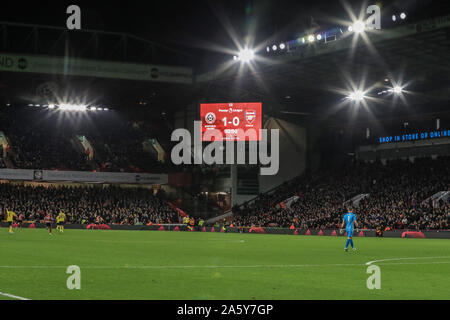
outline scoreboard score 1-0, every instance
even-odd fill
[[[262,102],[249,102],[247,103],[214,103],[200,104],[200,112],[202,124],[201,129],[202,137],[202,141],[212,141],[213,139],[209,136],[205,137],[205,133],[209,130],[216,130],[221,131],[222,139],[220,140],[217,137],[216,141],[259,141],[260,139],[260,132],[262,121]],[[243,133],[249,133],[244,136]]]

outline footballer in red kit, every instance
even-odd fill
[[[24,217],[22,213],[21,213],[18,218],[18,225],[21,229],[23,225],[23,223]]]
[[[48,230],[49,230],[49,233],[51,236],[52,232],[52,224],[53,218],[51,214],[52,213],[48,213],[44,218],[44,221]]]

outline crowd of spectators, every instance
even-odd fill
[[[7,209],[13,211],[18,215],[22,213],[27,221],[41,221],[48,212],[56,216],[62,210],[66,215],[69,223],[92,223],[96,222],[97,217],[101,217],[104,223],[111,224],[138,224],[177,223],[181,220],[179,214],[174,210],[159,196],[153,194],[153,190],[142,188],[125,188],[114,186],[57,186],[36,186],[2,183],[0,187],[0,199],[1,213]]]
[[[450,210],[449,202],[441,202],[424,201],[437,192],[450,190],[450,157],[441,157],[435,160],[428,158],[416,159],[413,164],[407,160],[397,160],[389,162],[385,165],[378,162],[374,163],[354,163],[338,170],[323,172],[318,175],[297,178],[281,186],[271,194],[263,195],[253,203],[239,208],[234,208],[235,213],[233,223],[238,226],[289,227],[318,229],[325,228],[338,228],[348,206],[344,202],[359,194],[370,194],[354,209],[361,227],[373,229],[379,226],[392,229],[447,229]],[[294,195],[299,197],[291,206],[284,206],[280,203]]]
[[[89,164],[86,154],[76,151],[70,142],[70,138],[62,135],[56,136],[50,133],[42,132],[29,132],[31,133],[21,135],[11,134],[8,136],[11,142],[15,152],[11,154],[11,158],[15,167],[23,169],[36,169],[59,170],[69,170],[74,169],[83,171],[92,170],[92,168]]]
[[[26,169],[71,170],[83,171],[142,172],[156,173],[166,171],[166,167],[158,161],[156,155],[145,150],[143,142],[154,136],[153,126],[146,122],[127,119],[125,115],[109,112],[98,114],[91,113],[82,115],[78,114],[70,115],[61,111],[41,109],[34,107],[30,107],[23,109],[13,110],[4,114],[0,114],[0,130],[8,137],[11,147],[8,157],[15,168]],[[89,157],[89,153],[76,143],[76,136],[85,136],[94,148],[93,159]]]
[[[88,139],[94,142],[95,149],[98,153],[99,171],[126,172],[159,172],[163,171],[164,167],[152,154],[144,150],[144,141],[148,141],[152,134],[151,132],[145,130],[135,122],[124,121],[117,123],[113,129],[109,130],[106,128],[101,133],[92,133],[88,134]]]

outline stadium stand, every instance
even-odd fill
[[[97,216],[102,217],[104,222],[110,224],[128,224],[132,225],[154,223],[178,223],[180,215],[164,201],[162,195],[153,195],[153,191],[145,188],[123,188],[115,186],[104,187],[100,186],[33,186],[17,185],[3,182],[0,186],[0,202],[4,209],[12,210],[18,214],[23,214],[26,220],[35,221],[41,221],[47,213],[58,214],[61,209],[68,216],[68,222],[81,224],[94,223]]]
[[[163,164],[143,149],[143,141],[153,136],[149,126],[138,126],[136,122],[104,113],[100,115],[91,115],[79,121],[64,119],[60,112],[52,110],[45,110],[34,107],[30,107],[14,112],[8,112],[4,118],[0,120],[0,127],[11,142],[11,151],[8,156],[15,168],[26,169],[36,169],[59,170],[131,172],[145,172],[158,173],[166,170]],[[83,149],[76,150],[73,141],[79,135],[84,136],[91,141],[95,150],[94,158],[90,159]]]
[[[424,200],[437,192],[448,189],[450,185],[450,157],[440,157],[435,160],[428,158],[416,159],[413,164],[407,160],[399,160],[391,161],[384,165],[378,162],[370,163],[362,163],[356,162],[337,170],[322,173],[318,176],[304,176],[293,180],[282,185],[272,194],[263,194],[254,203],[238,208],[234,208],[235,216],[232,223],[239,226],[268,226],[288,227],[293,224],[297,227],[307,229],[338,228],[343,214],[346,209],[344,202],[358,194],[369,193],[369,197],[362,200],[356,209],[356,213],[363,228],[375,228],[379,226],[392,229],[447,229],[450,210],[449,202],[440,201],[435,204]],[[279,203],[293,195],[300,197],[291,206],[283,208]]]
[[[85,155],[77,152],[71,147],[69,137],[62,135],[52,135],[51,133],[34,131],[26,135],[18,135],[11,133],[9,137],[15,150],[15,155],[12,159],[16,168],[29,169],[47,169],[52,170],[57,169],[62,170],[75,169],[83,171],[91,169],[88,165]]]

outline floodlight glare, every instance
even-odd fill
[[[348,28],[348,31],[351,32],[353,31],[353,26],[350,25]]]
[[[302,39],[302,43],[305,43],[305,38],[303,37]]]
[[[268,52],[270,52],[270,47],[268,45],[266,48],[267,53]]]
[[[53,104],[49,104],[48,107],[50,109],[54,109],[55,107],[55,105]]]
[[[396,19],[396,15],[393,15],[392,17],[392,21],[394,21],[395,22],[397,18]]]
[[[275,45],[273,45],[272,48],[273,51],[276,51],[277,50],[277,46]]]
[[[84,105],[66,104],[61,104],[60,106],[59,104],[59,109],[65,111],[86,111],[86,106]]]
[[[254,57],[254,51],[250,49],[245,48],[244,50],[241,50],[238,56],[238,59],[243,62],[247,62],[251,61]]]
[[[317,40],[321,40],[322,38],[321,34],[319,34],[316,36]]]
[[[355,90],[357,91],[352,92],[348,95],[348,99],[352,100],[353,101],[360,101],[364,99],[365,98],[364,94],[365,93],[359,90]]]
[[[400,17],[403,21],[406,17],[406,15],[403,11],[400,15]]]
[[[233,60],[237,60],[239,58],[237,56],[233,56]]]
[[[365,23],[362,21],[359,20],[355,22],[354,23],[352,27],[353,31],[357,33],[360,33],[364,31],[365,29]]]
[[[399,94],[403,92],[401,91],[403,91],[401,86],[394,86],[392,90],[395,94]]]
[[[285,44],[283,43],[282,42],[279,46],[279,47],[281,50],[285,49]]]
[[[311,42],[315,41],[313,40],[315,39],[313,35],[309,35],[308,37],[308,41]]]

